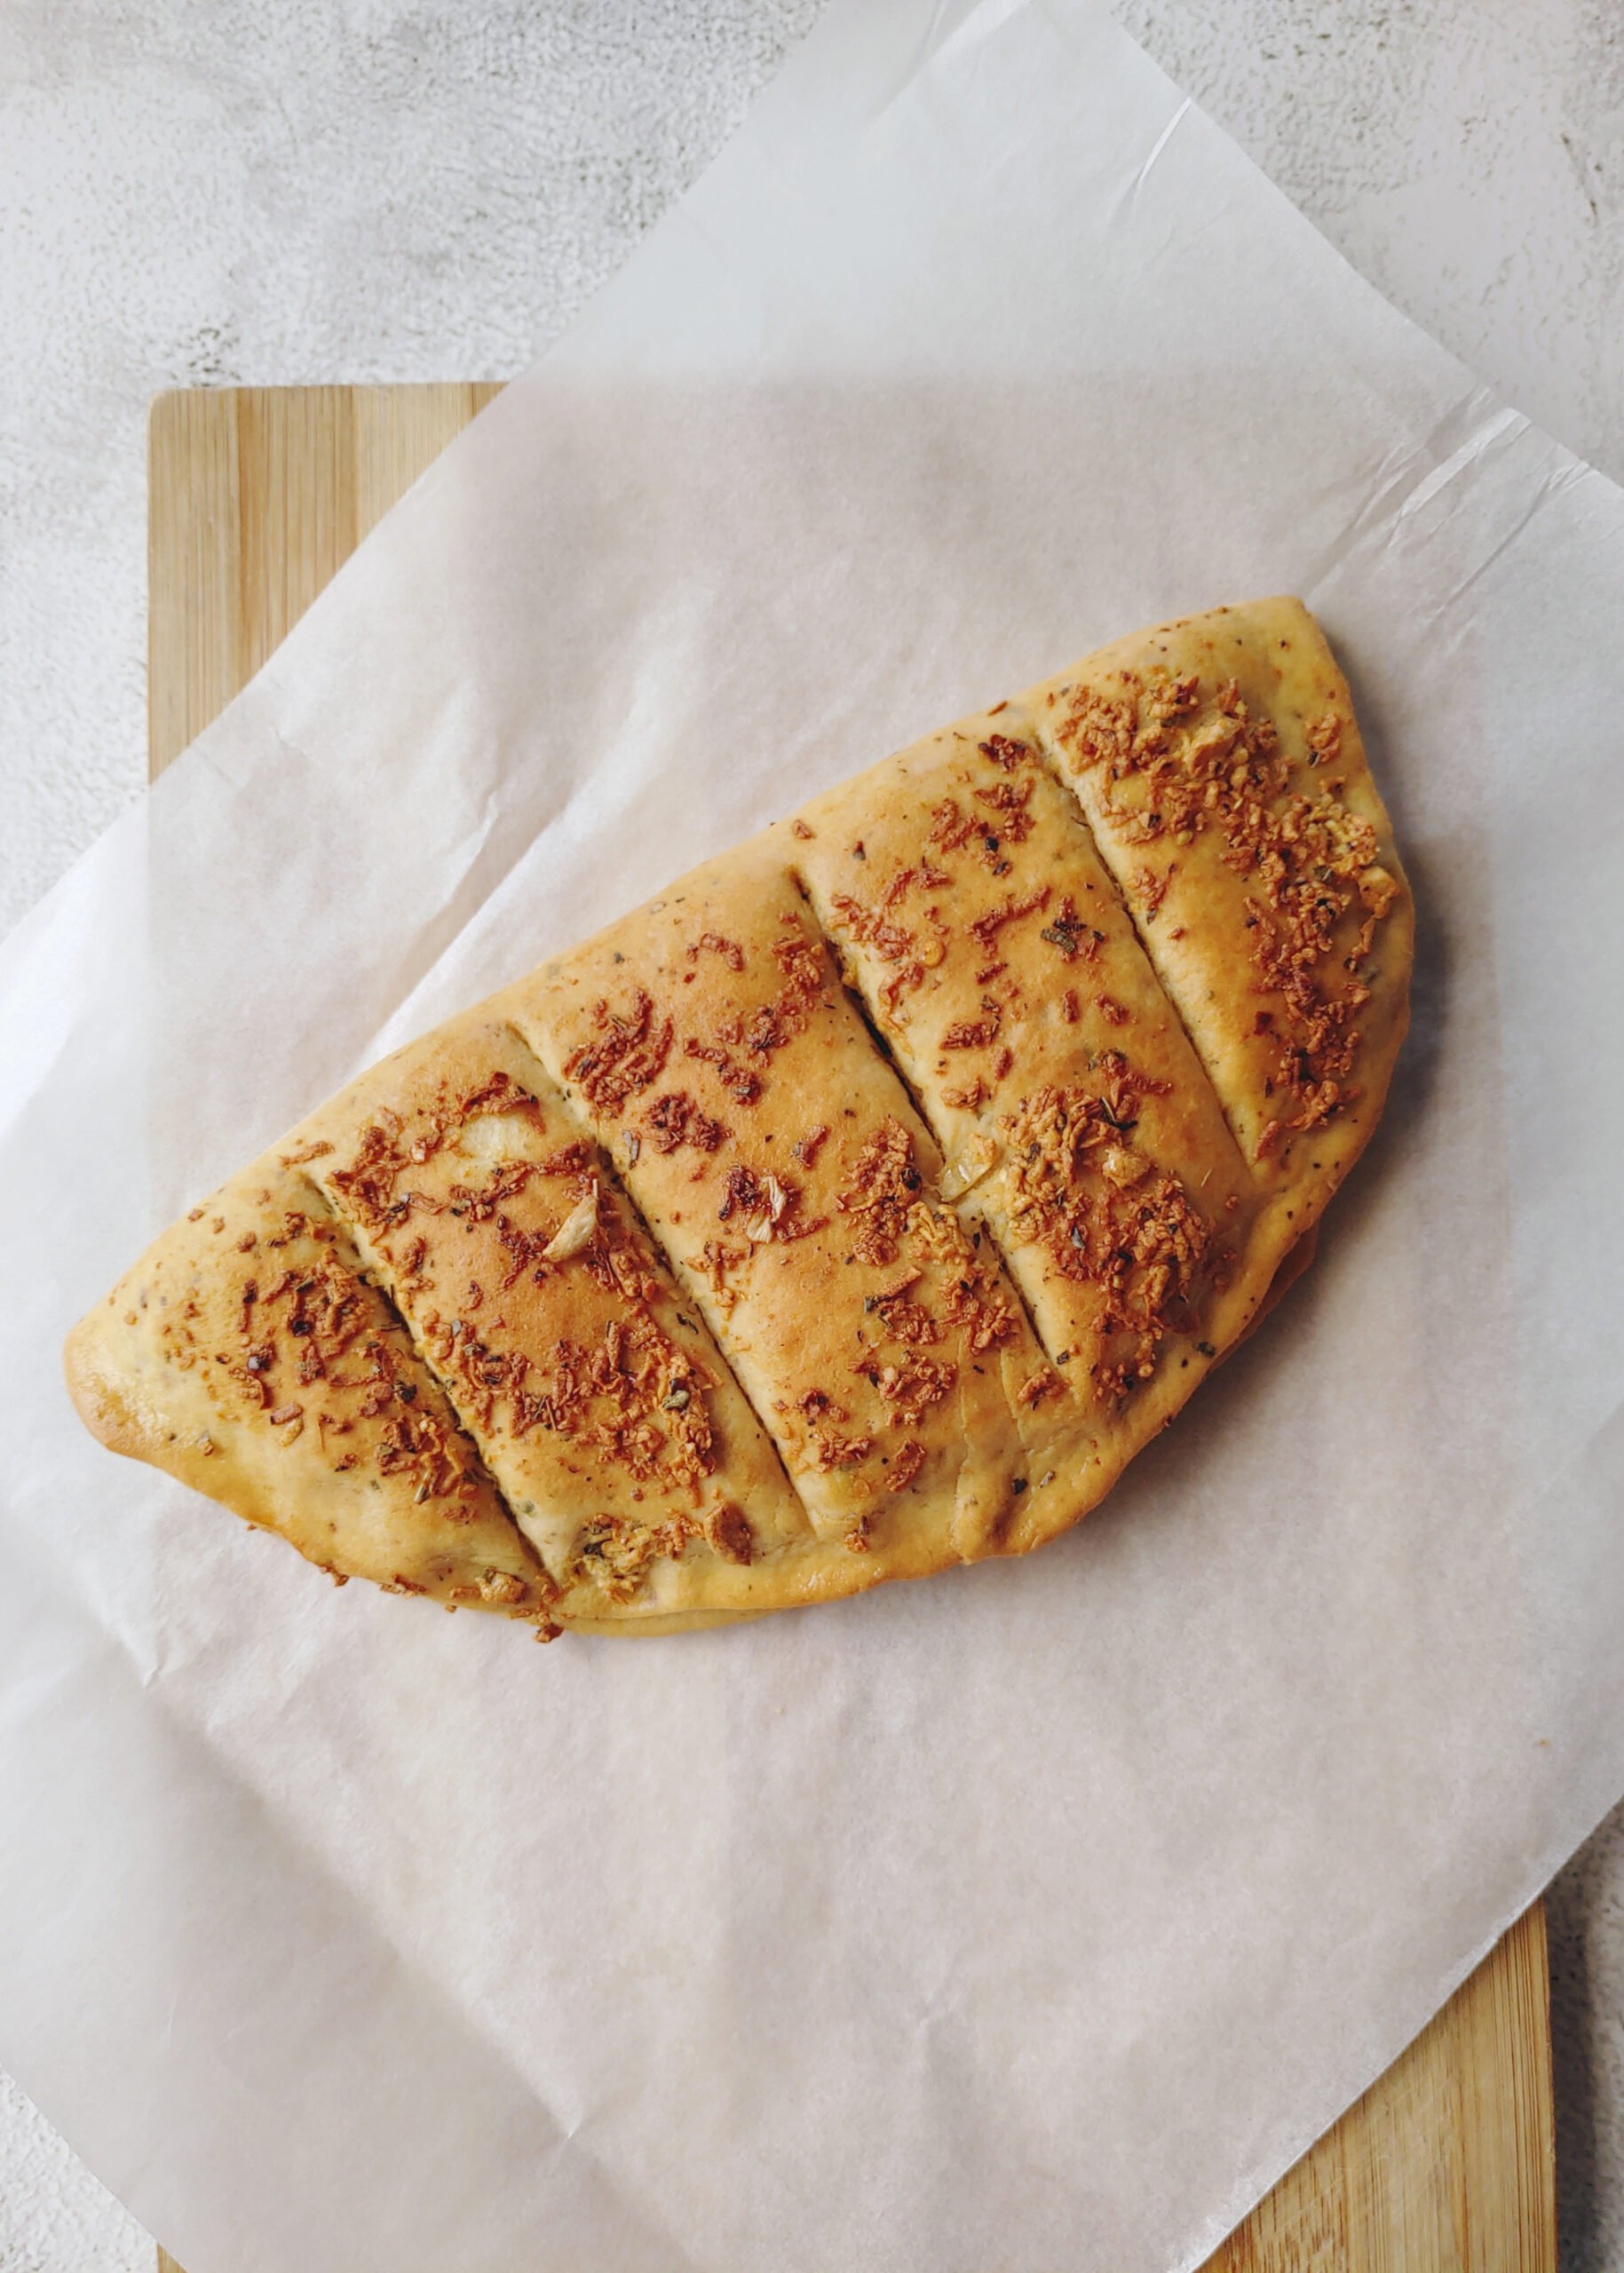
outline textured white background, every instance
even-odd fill
[[[505,376],[547,341],[703,163],[817,8],[818,0],[0,0],[0,932],[139,788],[144,773],[144,414],[149,395],[174,384]],[[1381,0],[1112,0],[1126,24],[1376,284],[1565,442],[1624,479],[1624,12],[1618,0],[1439,0],[1424,11]],[[1564,2273],[1624,2272],[1624,1809],[1557,1882],[1551,1910]],[[152,2245],[0,2074],[0,2273],[151,2272]]]

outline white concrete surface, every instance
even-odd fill
[[[551,336],[709,156],[792,40],[815,16],[818,0],[0,0],[0,931],[12,923],[139,787],[143,775],[144,411],[154,391],[185,383],[427,378],[508,374]],[[1113,0],[1127,26],[1236,136],[1364,273],[1561,439],[1624,479],[1624,15],[1616,0]],[[1624,2273],[1624,1810],[1560,1879],[1551,1899],[1564,2273]],[[151,2273],[152,2245],[13,2087],[0,2076],[0,2273]]]

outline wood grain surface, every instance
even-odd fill
[[[154,775],[212,718],[262,663],[369,527],[496,391],[494,384],[180,392],[156,400],[149,427],[149,716],[151,770]],[[1206,2273],[1556,2273],[1556,2222],[1548,1962],[1543,1905],[1535,1905],[1398,2061],[1294,2168],[1209,2261]],[[181,2273],[175,2261],[159,2248],[159,2273]]]

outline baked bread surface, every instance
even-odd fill
[[[165,1468],[330,1572],[559,1629],[657,1633],[810,1603],[1043,1542],[1080,1518],[1306,1263],[1316,1222],[1378,1118],[1407,1016],[1412,904],[1340,670],[1302,605],[1279,598],[1184,620],[1121,642],[1028,693],[930,736],[670,886],[658,899],[373,1068],[162,1236],[68,1338],[67,1375],[81,1415],[106,1445]]]

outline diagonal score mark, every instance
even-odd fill
[[[456,1401],[451,1386],[426,1349],[400,1303],[392,1266],[373,1247],[355,1218],[339,1208],[315,1180],[301,1174],[299,1180],[306,1188],[316,1210],[329,1216],[348,1236],[361,1263],[366,1281],[401,1333],[421,1365],[441,1390],[456,1426],[473,1447],[483,1472],[524,1557],[549,1580],[552,1579],[539,1552],[524,1532],[492,1464],[487,1447]]]
[[[1039,757],[1062,790],[1072,819],[1091,848],[1127,919],[1153,981],[1184,1036],[1224,1122],[1244,1171],[1253,1184],[1258,1183],[1256,1168],[1237,1127],[1232,1108],[1216,1078],[1208,1057],[1186,1019],[1181,1004],[1164,976],[1148,937],[1123,889],[1122,879],[1116,864],[1097,834],[1063,759],[1051,742],[1042,718],[1034,710],[1029,713]]]
[[[558,1085],[520,1028],[509,1018],[503,1022],[533,1071],[537,1086],[547,1093],[551,1108],[591,1147],[598,1158],[599,1176],[620,1199],[677,1294],[693,1302],[704,1324],[716,1358],[754,1420],[772,1453],[788,1493],[804,1518],[810,1534],[817,1531],[809,1509],[786,1464],[780,1442],[728,1355],[724,1341],[723,1322],[715,1314],[706,1289],[673,1254],[641,1208],[608,1152]]]
[[[850,970],[837,941],[821,916],[804,877],[794,868],[788,871],[852,1007],[873,1048],[895,1079],[913,1111],[946,1162],[947,1145],[923,1095],[905,1069],[878,1025],[873,1006],[860,978]],[[1009,1255],[983,1212],[977,1208],[972,1221],[989,1246],[1037,1347],[1052,1366],[1057,1355],[1041,1331]],[[959,1202],[949,1200],[943,1203],[960,1213]]]

